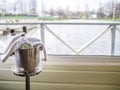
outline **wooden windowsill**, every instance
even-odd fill
[[[69,65],[67,66],[72,65],[78,65],[76,66],[81,65],[88,66],[93,65],[91,66],[98,65],[113,65],[120,66],[120,57],[106,56],[62,56],[52,55],[48,55],[48,60],[46,61],[42,61],[42,64],[45,65]],[[8,67],[15,64],[13,63],[15,62],[13,57],[11,57],[4,63],[0,62],[0,67],[3,67],[1,66],[6,67]]]

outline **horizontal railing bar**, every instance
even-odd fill
[[[40,23],[0,23],[0,25],[38,25],[42,23]]]
[[[53,25],[51,24],[60,25],[120,25],[120,22],[43,22],[43,24],[44,24]]]
[[[116,22],[62,22],[56,21],[58,22],[54,21],[46,21],[44,22],[37,22],[33,23],[32,21],[32,23],[28,22],[24,22],[20,23],[22,22],[18,23],[0,23],[0,25],[32,25],[45,24],[54,25],[52,24],[59,25],[120,25],[120,22],[114,21]]]

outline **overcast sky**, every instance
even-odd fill
[[[77,9],[82,10],[83,10],[87,7],[89,7],[90,10],[94,9],[92,8],[97,9],[99,7],[100,3],[105,3],[109,1],[112,1],[112,0],[37,0],[37,5],[38,3],[37,7],[38,5],[38,9],[42,9],[41,8],[42,3],[41,5],[42,1],[44,5],[44,9],[45,9],[49,10],[51,7],[55,9],[56,8],[60,7],[65,8],[67,7],[71,9],[69,10],[79,10]],[[8,0],[9,2],[13,2],[17,0]],[[120,2],[120,0],[114,0],[113,1],[117,1]],[[25,0],[28,1],[30,0]]]
[[[111,0],[43,0],[44,6],[44,8],[48,9],[48,8],[52,7],[55,8],[60,7],[64,8],[68,7],[72,10],[81,9],[79,10],[84,10],[87,5],[90,9],[94,9],[92,8],[97,9],[98,8],[100,3],[105,3],[109,1],[113,1]],[[42,1],[42,0],[38,0],[40,4],[40,1]],[[120,2],[120,0],[115,0],[118,1]]]

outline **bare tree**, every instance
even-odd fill
[[[2,15],[5,15],[6,13],[6,1],[5,0],[1,0],[1,9]]]
[[[49,11],[50,15],[53,16],[54,16],[55,11],[52,6]]]
[[[117,4],[116,0],[111,0],[113,1],[108,2],[104,5],[105,11],[108,15],[109,19],[110,18],[116,17],[114,16],[116,12],[115,11],[116,6]]]
[[[99,9],[97,11],[97,17],[100,18],[104,18],[105,17],[104,8],[102,4],[100,2],[99,7]]]
[[[89,16],[89,5],[87,3],[85,6],[85,16],[88,20]]]
[[[63,9],[60,7],[58,7],[57,12],[58,15],[62,18],[66,17],[65,16],[65,13]]]
[[[37,5],[36,2],[37,4],[36,0],[30,0],[30,7],[29,7],[32,14],[36,14],[36,9]]]
[[[79,18],[81,18],[81,13],[79,5],[77,5],[76,10],[76,16]]]
[[[101,4],[101,2],[98,10],[97,9],[97,14],[98,18],[102,18],[106,17],[109,18],[113,18],[114,20],[116,13],[116,7],[117,3],[116,0],[111,0],[113,1],[106,2],[105,4]]]
[[[65,10],[64,14],[65,12],[65,18],[70,18],[71,17],[71,13],[70,8],[69,6],[66,6]]]
[[[120,18],[120,4],[119,2],[116,6],[115,11],[116,13],[115,14],[116,18]]]

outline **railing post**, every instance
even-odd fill
[[[112,29],[111,27],[111,55],[114,55],[115,51],[115,46],[116,34],[116,25],[113,25]]]
[[[41,40],[45,45],[45,35],[43,23],[40,24],[41,32]]]

